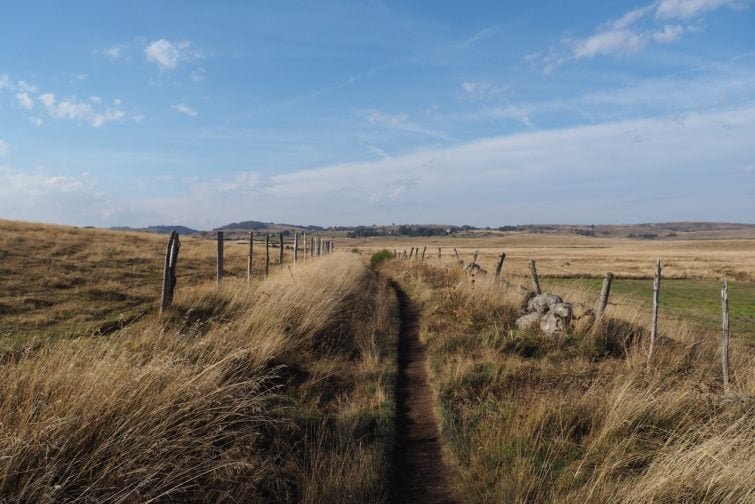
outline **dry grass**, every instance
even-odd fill
[[[510,275],[526,275],[528,261],[535,258],[541,275],[547,277],[601,277],[607,270],[622,278],[652,278],[654,262],[661,257],[664,263],[664,278],[720,280],[723,276],[742,281],[755,281],[755,241],[750,237],[746,239],[666,240],[636,240],[620,238],[601,238],[559,234],[508,233],[479,237],[414,237],[380,237],[365,239],[338,239],[340,248],[355,248],[366,251],[384,248],[401,252],[412,247],[427,248],[426,257],[437,262],[438,247],[442,247],[442,255],[448,262],[454,259],[453,247],[457,249],[464,261],[469,262],[476,250],[480,252],[479,262],[483,268],[493,272],[499,252],[507,252],[504,270]]]
[[[511,328],[524,294],[517,288],[505,288],[488,275],[473,281],[455,266],[392,260],[385,267],[424,308],[423,337],[428,347],[432,383],[437,395],[444,443],[456,470],[455,489],[467,502],[590,502],[745,502],[752,498],[752,482],[755,475],[755,437],[753,349],[735,340],[732,353],[733,385],[728,395],[721,388],[719,337],[699,327],[662,319],[660,344],[649,367],[644,352],[643,330],[649,321],[647,314],[628,305],[610,306],[606,323],[597,330],[550,338],[536,331],[520,332]],[[595,303],[594,292],[566,291],[568,300]],[[629,331],[639,336],[632,345],[621,345]]]
[[[82,296],[94,288],[133,296],[143,291],[146,316],[105,336],[91,337],[87,320],[70,324],[68,337],[60,339],[55,324],[67,322],[62,312],[50,312],[62,318],[37,335],[36,342],[5,353],[0,370],[0,500],[33,502],[76,501],[148,502],[153,500],[198,501],[380,502],[387,499],[386,476],[393,429],[393,391],[397,305],[393,290],[352,255],[335,255],[272,274],[268,279],[248,282],[229,278],[218,291],[211,281],[212,264],[202,248],[213,244],[185,240],[179,260],[186,266],[179,280],[174,307],[160,319],[155,313],[158,289],[153,286],[152,253],[159,254],[165,243],[161,237],[48,227],[31,228],[5,222],[4,247],[32,256],[44,251],[43,236],[66,249],[55,256],[101,264],[108,254],[103,248],[118,249],[118,266],[143,256],[144,268],[137,267],[133,283],[124,270],[105,277],[106,287],[89,280],[60,294],[51,286],[41,286],[39,294],[57,305],[76,293],[70,307],[96,319],[90,305],[100,303],[100,296]],[[23,290],[36,273],[52,282],[67,274],[50,266],[35,266],[26,281],[14,270],[12,287]],[[192,267],[199,273],[195,279],[187,276]],[[244,272],[245,250],[238,261]],[[14,338],[27,343],[22,334],[14,333]]]

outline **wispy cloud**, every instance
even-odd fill
[[[105,48],[99,51],[99,53],[111,60],[117,60],[122,59],[125,55],[126,44],[118,44],[113,46]]]
[[[495,35],[496,31],[496,27],[489,27],[481,30],[471,36],[460,43],[458,47],[464,48],[469,47],[481,41],[489,38]]]
[[[447,140],[452,139],[444,132],[426,127],[412,120],[408,114],[404,112],[393,114],[374,109],[367,109],[356,112],[357,114],[365,119],[370,124],[381,127],[415,133],[440,139]]]
[[[177,112],[192,117],[198,116],[198,112],[194,109],[183,103],[179,103],[172,106],[171,108]]]
[[[668,20],[688,21],[723,7],[745,8],[753,2],[749,0],[662,0],[628,11],[617,19],[603,23],[596,30],[594,34],[583,38],[566,37],[559,46],[551,47],[545,54],[533,53],[524,56],[527,62],[539,62],[545,73],[549,73],[568,61],[617,54],[634,54],[652,43],[665,44],[677,41],[687,32],[693,33],[700,31],[697,25],[668,24]],[[660,26],[661,21],[667,22]]]
[[[174,69],[182,62],[195,60],[201,58],[201,53],[192,48],[191,42],[187,41],[172,42],[165,39],[159,39],[149,43],[144,50],[147,61],[157,64],[161,71],[170,70]]]
[[[24,92],[18,92],[15,97],[18,103],[21,107],[28,110],[32,109],[34,105],[34,101],[32,97],[28,93]]]
[[[506,86],[502,86],[496,85],[488,81],[466,81],[461,84],[461,88],[465,99],[480,101],[486,100],[506,93],[510,89]]]
[[[94,127],[100,127],[109,122],[121,122],[125,116],[125,112],[121,110],[107,107],[103,110],[96,110],[92,104],[88,102],[80,101],[74,98],[68,99],[58,100],[53,93],[44,93],[37,98],[43,107],[46,113],[51,117],[57,119],[85,121]]]

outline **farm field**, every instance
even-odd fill
[[[724,263],[710,241],[686,244],[674,277],[662,282],[658,348],[651,363],[646,357],[651,281],[641,275],[654,253],[645,243],[606,240],[596,275],[558,273],[555,267],[588,270],[591,251],[548,245],[553,237],[516,236],[516,245],[475,242],[476,238],[442,239],[443,258],[427,255],[424,261],[374,257],[340,237],[335,253],[293,265],[293,251],[285,248],[283,268],[273,248],[269,278],[265,278],[262,248],[255,243],[252,282],[246,282],[247,241],[225,241],[225,279],[216,287],[216,241],[182,236],[174,304],[160,317],[158,311],[166,236],[0,221],[2,270],[0,278],[0,497],[9,500],[208,500],[280,502],[400,502],[419,498],[465,502],[642,502],[654,501],[739,502],[750,492],[753,415],[753,281],[733,280],[730,286],[732,336],[730,389],[721,387],[719,281],[715,276]],[[594,307],[604,268],[617,273],[604,323],[594,327],[577,326],[558,337],[515,326],[529,283],[526,262],[535,252],[543,290]],[[452,257],[454,245],[466,262],[480,249],[479,262],[492,272],[499,250],[507,250],[503,283],[488,275],[468,275]],[[728,239],[724,247],[738,258],[739,276],[747,278],[750,250]],[[684,278],[682,273],[697,262],[695,250],[707,266],[706,277]]]

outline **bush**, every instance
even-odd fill
[[[385,249],[383,249],[373,254],[370,260],[370,265],[373,269],[377,267],[377,265],[386,260],[393,257],[393,253]]]

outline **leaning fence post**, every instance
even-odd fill
[[[224,234],[222,231],[218,231],[217,234],[217,285],[219,288],[222,282],[223,274],[223,248]]]
[[[296,231],[294,234],[294,253],[293,260],[295,264],[297,263],[298,259],[298,234]]]
[[[612,272],[607,272],[604,278],[600,298],[596,320],[600,320],[605,312],[608,302],[613,276]]]
[[[170,236],[166,249],[166,254],[164,266],[163,284],[160,308],[160,314],[172,304],[173,294],[176,282],[176,267],[178,252],[180,245],[179,236],[177,232],[173,231]]]
[[[265,277],[267,277],[269,273],[270,254],[269,251],[270,240],[269,233],[266,233],[265,240]]]
[[[454,250],[453,248],[457,261],[461,262],[459,261],[461,261],[457,250],[455,247]]]
[[[423,249],[421,257],[421,260],[424,261],[426,249],[427,248],[426,245]]]
[[[411,248],[408,258],[411,259],[413,255],[414,251],[414,247],[411,247]]]
[[[442,256],[441,247],[439,247],[438,250],[438,258],[440,262],[442,260]]]
[[[502,269],[506,255],[503,251],[499,256],[495,274],[496,278],[499,278],[501,275]]]
[[[253,262],[253,244],[254,232],[249,232],[249,248],[248,253],[247,276],[247,281],[251,281]]]
[[[477,263],[477,262],[479,251],[475,251],[472,262],[473,265]]]
[[[307,257],[307,234],[305,233],[303,233],[303,259],[306,263]]]
[[[279,235],[279,243],[280,247],[279,254],[279,266],[282,270],[283,266],[284,260],[284,240],[282,232]]]
[[[722,369],[724,390],[728,392],[729,382],[729,317],[728,294],[728,282],[725,277],[721,291],[722,313]]]
[[[537,273],[535,260],[529,260],[529,267],[532,279],[533,289],[536,295],[540,295],[542,292],[540,287],[538,275]]]
[[[658,316],[659,294],[660,290],[661,270],[661,262],[658,258],[654,279],[653,288],[653,309],[651,330],[649,347],[648,352],[648,360],[652,357],[654,347],[657,336]]]

